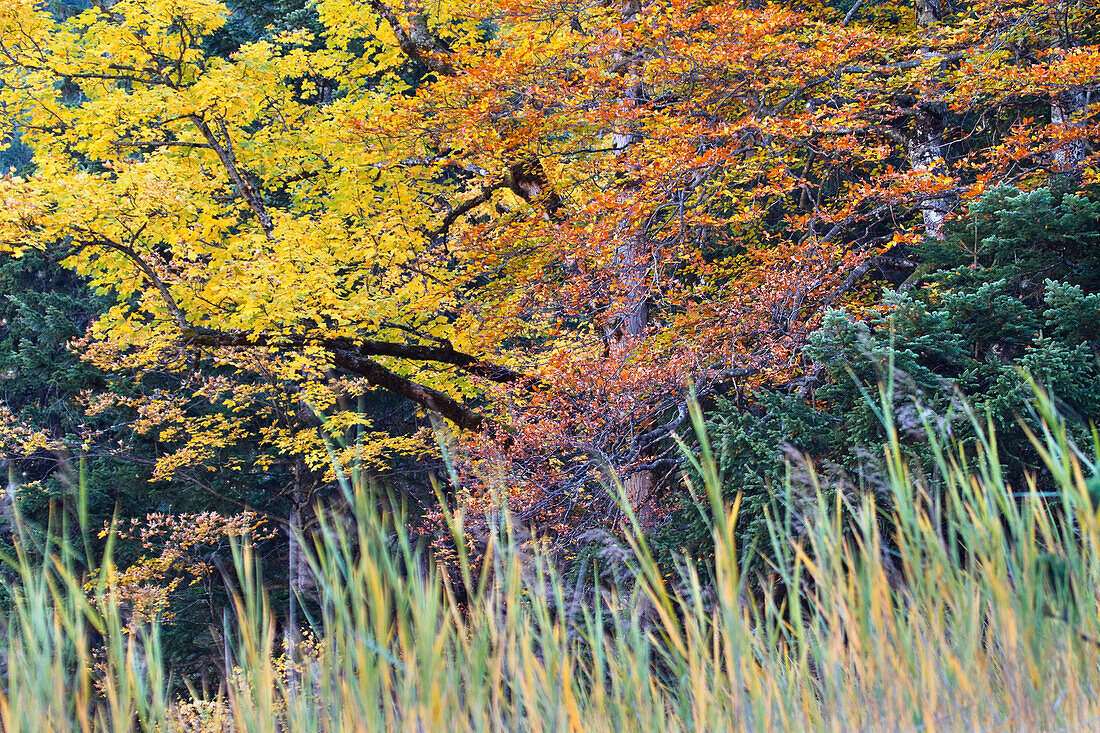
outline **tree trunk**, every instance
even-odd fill
[[[284,634],[284,645],[287,667],[287,690],[289,702],[293,704],[294,698],[300,690],[300,670],[301,664],[300,651],[301,637],[298,616],[299,600],[305,589],[305,577],[301,547],[303,528],[303,508],[307,502],[306,491],[304,486],[305,472],[304,460],[297,458],[294,464],[294,474],[290,497],[291,505],[288,520],[288,598],[287,618]]]
[[[0,470],[5,470],[7,481],[3,489],[2,500],[0,500],[0,531],[5,535],[10,535],[15,543],[19,543],[16,521],[16,508],[15,504],[18,487],[15,462],[3,457],[0,461]]]
[[[906,137],[908,158],[911,168],[916,172],[944,173],[944,116],[946,112],[945,106],[940,103],[918,105],[912,119],[913,129]],[[939,197],[923,199],[919,205],[927,237],[938,240],[944,239],[944,224],[956,198],[954,194]]]
[[[947,110],[944,103],[938,101],[915,104],[911,132],[907,136],[907,150],[910,166],[914,171],[935,173],[944,171],[944,122]],[[944,239],[944,223],[956,199],[954,195],[923,199],[919,205],[927,237],[938,240]],[[915,0],[915,21],[918,28],[928,28],[939,23],[942,18],[941,0]]]
[[[625,291],[625,303],[621,311],[613,316],[614,320],[609,326],[608,342],[616,348],[611,350],[612,358],[626,358],[644,337],[650,321],[648,284],[649,254],[644,232],[627,235],[616,248],[615,259],[619,280]],[[656,481],[653,470],[634,470],[628,472],[623,480],[626,497],[640,522],[644,525],[652,519],[651,500]],[[636,185],[625,159],[628,149],[642,139],[634,130],[624,129],[613,133],[612,146],[619,161],[620,188],[625,191]],[[628,90],[626,98],[632,105],[646,104],[647,95],[644,83],[640,81]],[[623,14],[625,23],[639,12],[637,4],[628,3]],[[630,223],[624,223],[624,228],[628,228]]]
[[[1080,182],[1081,171],[1080,167],[1087,154],[1087,143],[1082,137],[1078,136],[1072,139],[1057,142],[1054,149],[1050,179],[1052,185],[1067,185],[1075,189]],[[1072,136],[1073,132],[1083,124],[1078,116],[1088,105],[1089,95],[1083,88],[1070,88],[1053,96],[1051,108],[1051,123],[1059,129],[1059,134]]]
[[[926,28],[939,22],[942,18],[942,8],[940,0],[915,0],[915,22],[918,28]]]

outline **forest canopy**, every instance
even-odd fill
[[[45,493],[24,492],[25,511],[45,517],[60,485],[82,470],[105,521],[113,506],[143,525],[148,548],[181,543],[188,523],[170,517],[190,506],[200,546],[245,533],[263,516],[294,533],[310,526],[314,501],[334,495],[342,465],[395,484],[418,503],[417,527],[447,554],[450,538],[424,468],[442,474],[441,450],[454,458],[445,500],[468,510],[472,527],[502,501],[527,530],[577,555],[597,530],[616,532],[623,514],[611,486],[620,479],[630,506],[662,547],[710,551],[683,480],[690,403],[697,399],[722,450],[724,498],[743,497],[746,539],[791,467],[820,462],[838,493],[880,486],[882,426],[863,396],[885,382],[902,416],[914,465],[933,468],[922,425],[954,425],[966,408],[983,412],[1005,432],[1006,472],[1020,480],[1039,463],[1026,438],[1030,377],[1050,390],[1080,436],[1100,417],[1100,6],[1093,0],[758,2],[477,0],[473,2],[97,0],[86,6],[7,0],[0,7],[0,139],[10,142],[12,167],[0,181],[0,250],[5,258],[3,450],[10,467]],[[211,567],[162,554],[162,569],[207,578]],[[135,572],[135,582],[169,587],[164,577]],[[287,583],[300,577],[291,541]]]

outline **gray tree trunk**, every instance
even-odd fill
[[[1074,186],[1080,183],[1081,165],[1087,155],[1087,143],[1083,138],[1059,142],[1054,149],[1051,172],[1051,183],[1069,184]],[[1061,92],[1053,96],[1051,108],[1051,123],[1060,128],[1062,133],[1070,133],[1083,124],[1079,116],[1089,104],[1089,94],[1084,88],[1076,87]]]
[[[946,105],[939,101],[930,103],[917,103],[912,120],[912,129],[907,136],[907,152],[911,169],[917,172],[944,173],[945,163],[944,131],[945,127]],[[922,200],[919,205],[927,237],[939,240],[944,238],[944,225],[947,217],[956,200],[954,194]],[[918,28],[928,28],[939,23],[942,18],[941,0],[915,0],[915,21]]]
[[[944,172],[944,115],[946,111],[944,104],[920,104],[916,109],[912,121],[912,130],[906,137],[908,159],[912,170],[919,172],[939,173]],[[944,224],[956,199],[954,194],[923,199],[919,205],[927,237],[939,240],[944,238]]]
[[[620,357],[625,357],[631,348],[637,348],[644,337],[650,321],[648,281],[649,267],[649,252],[643,231],[625,236],[616,249],[615,258],[619,279],[626,291],[625,306],[609,325],[608,339]],[[622,480],[627,499],[640,522],[647,523],[652,515],[651,501],[656,479],[653,470],[629,471]],[[629,168],[624,159],[629,148],[641,140],[640,134],[628,129],[614,132],[612,144],[615,154],[620,161],[620,186],[625,190],[633,185]],[[634,105],[643,105],[647,97],[644,82],[640,81],[627,92],[627,100]],[[637,3],[628,3],[624,11],[624,21],[628,21],[640,11]],[[630,225],[624,222],[624,228]]]
[[[288,600],[287,617],[284,635],[284,646],[287,664],[287,689],[289,701],[293,703],[294,697],[299,693],[301,682],[300,672],[301,664],[301,636],[299,622],[299,602],[305,590],[305,569],[301,551],[301,545],[303,534],[303,510],[308,500],[305,484],[305,469],[304,462],[301,458],[295,460],[293,483],[290,496],[291,506],[288,519]]]
[[[925,28],[933,25],[939,22],[942,18],[942,8],[940,0],[915,0],[915,22],[918,28]]]

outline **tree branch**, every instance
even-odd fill
[[[370,384],[402,396],[425,409],[438,413],[462,430],[477,431],[487,426],[489,421],[482,415],[468,408],[446,394],[422,385],[393,373],[376,362],[346,350],[336,349],[332,351],[334,365],[367,379]]]
[[[225,145],[221,143],[205,120],[198,114],[190,114],[190,118],[209,145],[216,153],[232,183],[236,186],[257,218],[267,237],[271,237],[274,230],[274,225],[263,201],[262,194],[253,183],[249,175],[239,167],[232,145],[232,141],[224,122],[219,120],[219,127],[225,138]]]
[[[170,147],[194,148],[203,149],[212,149],[208,143],[164,140],[115,140],[110,143],[115,147],[157,147],[155,148]]]
[[[357,340],[344,337],[271,336],[264,334],[241,332],[223,332],[202,328],[189,328],[182,334],[190,344],[213,347],[301,347],[313,345],[328,349],[334,353],[338,351],[355,358],[388,357],[445,364],[456,367],[465,372],[497,383],[528,382],[538,382],[534,378],[503,366],[492,364],[448,346],[430,346],[371,340]]]
[[[147,224],[144,224],[133,234],[130,245],[115,241],[109,238],[79,227],[74,227],[75,231],[89,235],[92,243],[112,249],[124,255],[132,261],[149,280],[157,290],[179,328],[184,329],[191,328],[186,315],[175,299],[168,286],[159,276],[154,269],[136,250],[132,245],[139,239]]]
[[[404,27],[392,9],[380,0],[369,0],[369,5],[389,26],[394,34],[402,51],[410,58],[419,62],[438,75],[452,77],[457,75],[457,70],[444,56],[433,49],[425,48],[425,44],[421,43]]]
[[[905,270],[916,270],[919,264],[903,257],[896,257],[883,255],[869,258],[852,270],[840,286],[821,302],[820,307],[824,308],[830,305],[853,288],[858,281],[874,268],[890,267]]]
[[[438,239],[445,242],[452,226],[463,216],[478,206],[491,200],[493,193],[507,185],[506,181],[502,180],[490,184],[484,187],[479,194],[451,209],[443,219],[439,226],[431,233],[433,239]]]
[[[851,65],[840,68],[841,73],[877,73],[884,74],[895,71],[911,70],[919,67],[932,60],[942,63],[948,63],[961,60],[967,57],[968,53],[957,52],[948,54],[934,54],[924,57],[874,66]]]

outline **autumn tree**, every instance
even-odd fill
[[[40,249],[84,276],[118,303],[92,327],[86,350],[93,362],[142,376],[162,371],[188,376],[190,390],[224,409],[200,423],[178,410],[183,391],[144,404],[148,421],[179,440],[161,470],[207,464],[221,445],[254,440],[318,473],[329,464],[323,433],[364,435],[353,449],[379,457],[422,449],[424,441],[381,433],[354,404],[367,390],[387,390],[465,432],[474,457],[466,502],[484,507],[476,476],[504,472],[514,510],[531,525],[569,537],[614,515],[614,504],[600,486],[609,467],[634,481],[637,509],[659,508],[661,473],[679,467],[670,435],[683,424],[688,383],[700,393],[730,392],[743,403],[762,385],[808,394],[825,373],[801,352],[828,306],[874,298],[869,277],[899,285],[921,275],[913,244],[941,236],[952,210],[999,180],[1032,187],[1067,165],[1088,181],[1097,54],[1085,30],[1094,5],[1055,18],[1039,3],[974,5],[948,16],[940,6],[853,8],[844,16],[829,7],[670,2],[577,5],[506,0],[427,6],[317,0],[318,32],[293,31],[242,46],[229,59],[210,55],[203,42],[225,26],[226,10],[213,0],[118,0],[61,21],[27,0],[0,9],[0,119],[35,151],[35,174],[4,180],[0,240],[13,253]],[[1065,110],[1079,90],[1086,101],[1043,122],[1017,116],[1027,103]],[[1017,54],[1006,40],[1021,27],[1041,28]],[[1073,23],[1012,25],[1018,14]]]

